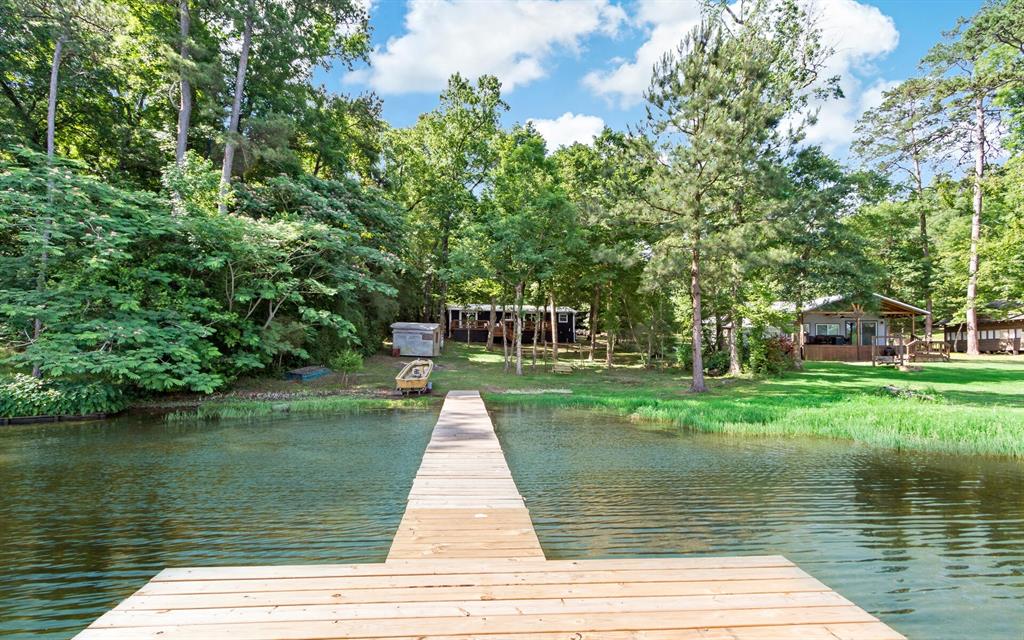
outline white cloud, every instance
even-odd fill
[[[641,101],[643,92],[649,85],[654,64],[668,51],[676,47],[683,38],[699,21],[701,13],[701,4],[693,0],[677,1],[641,0],[637,7],[637,14],[634,21],[640,27],[649,30],[649,35],[631,60],[613,60],[613,69],[606,71],[593,71],[584,76],[583,83],[595,93],[618,102],[623,109],[634,106]]]
[[[592,0],[588,2],[557,2],[553,0],[521,0],[514,2],[482,2],[470,0],[411,0],[405,18],[405,34],[390,39],[370,54],[370,68],[347,73],[346,81],[366,84],[383,94],[439,91],[452,73],[459,72],[472,79],[484,74],[494,74],[502,81],[504,90],[510,91],[547,75],[547,62],[556,48],[578,53],[583,37],[596,33],[614,35],[625,18],[624,10],[606,0]]]
[[[814,0],[812,11],[818,20],[824,42],[836,50],[825,71],[824,76],[841,76],[840,84],[845,98],[815,104],[820,108],[818,122],[807,130],[807,140],[831,152],[844,147],[853,140],[856,121],[864,111],[880,104],[882,92],[896,84],[879,78],[867,86],[862,77],[873,75],[872,63],[894,51],[899,41],[899,33],[892,19],[884,14],[876,7],[862,4],[853,0]]]
[[[873,109],[881,105],[884,99],[884,94],[900,85],[902,81],[896,80],[887,80],[879,79],[861,94],[860,99],[860,113]]]
[[[555,119],[530,119],[529,121],[546,140],[548,149],[552,151],[562,146],[569,146],[576,142],[588,144],[603,130],[605,124],[602,118],[595,116],[567,112]]]
[[[807,0],[811,14],[817,19],[824,42],[836,50],[822,76],[828,77],[839,75],[845,99],[814,103],[819,110],[818,122],[808,130],[808,141],[832,150],[851,142],[856,120],[891,84],[879,79],[866,88],[861,77],[873,75],[872,63],[893,51],[899,42],[899,34],[892,19],[875,7],[852,0]],[[647,39],[629,60],[612,60],[610,69],[590,72],[583,79],[584,84],[596,94],[618,103],[621,108],[628,108],[637,105],[649,84],[653,66],[664,53],[674,48],[700,20],[701,4],[695,1],[640,0],[633,23],[647,32]]]

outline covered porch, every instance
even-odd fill
[[[873,294],[875,304],[869,309],[865,305],[849,302],[846,296],[833,296],[816,300],[798,315],[799,330],[796,342],[803,359],[809,361],[878,362],[881,357],[900,356],[908,359],[910,354],[929,350],[932,345],[918,331],[918,318],[922,320],[929,314],[926,310],[880,294]]]

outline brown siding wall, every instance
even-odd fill
[[[871,357],[871,346],[841,345],[805,345],[803,349],[804,359],[810,361],[836,361],[847,362],[870,361]]]
[[[1024,340],[1017,338],[1012,339],[979,339],[979,351],[989,353],[1020,353],[1024,347]],[[961,353],[966,352],[966,339],[954,341],[950,335],[946,341],[949,346],[951,351]]]

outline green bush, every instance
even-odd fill
[[[670,348],[670,354],[675,367],[685,370],[692,370],[692,344],[682,341],[676,341]]]
[[[128,401],[119,387],[103,382],[79,382],[41,379],[23,374],[13,374],[0,379],[0,417],[38,416],[45,415],[81,415],[99,413],[115,413],[124,409]]]
[[[756,375],[781,375],[786,371],[794,368],[794,346],[791,340],[785,337],[767,337],[760,335],[760,331],[756,331],[750,336],[748,362],[750,371]]]
[[[346,349],[335,355],[330,364],[332,369],[342,374],[343,380],[343,384],[347,385],[349,375],[363,369],[363,358],[361,353],[350,349]]]
[[[725,351],[715,351],[704,356],[703,362],[705,371],[708,375],[715,376],[720,376],[725,374],[729,369],[730,360],[729,353]]]

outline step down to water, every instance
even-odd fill
[[[567,640],[571,639],[644,640],[899,640],[902,636],[781,556],[591,560],[545,560],[522,496],[518,492],[482,400],[477,392],[449,392],[409,496],[407,508],[385,564],[226,567],[167,569],[76,637],[83,640],[192,639],[279,640],[355,638]]]

